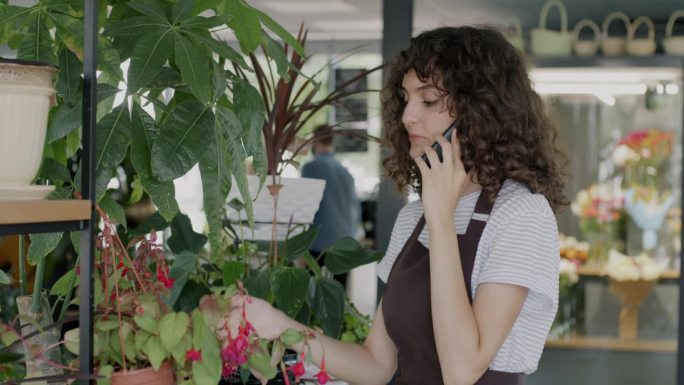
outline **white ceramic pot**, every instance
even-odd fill
[[[536,28],[531,31],[531,45],[532,51],[535,55],[544,56],[569,56],[572,51],[572,45],[573,37],[567,30],[567,15],[565,7],[560,0],[548,0],[545,4],[540,13],[540,23],[539,28]],[[560,12],[561,27],[560,31],[549,30],[545,28],[547,14],[552,6],[556,6]]]
[[[577,56],[591,56],[595,55],[599,47],[600,33],[598,25],[589,19],[583,19],[575,25],[574,31],[574,49]],[[594,36],[593,40],[579,40],[579,34],[586,26],[593,30]]]
[[[300,224],[311,224],[322,200],[326,182],[322,179],[304,178],[283,178],[277,177],[277,182],[283,186],[279,191],[277,213],[275,218],[278,225],[276,230],[278,239],[284,239],[290,222],[295,225]],[[253,203],[255,226],[254,234],[243,234],[244,238],[259,239],[271,239],[274,216],[274,202],[273,197],[269,192],[267,186],[272,184],[272,176],[267,177],[263,189],[259,191],[259,181],[257,176],[248,174],[248,184]],[[244,213],[237,213],[233,208],[227,208],[227,216],[231,221],[246,220]],[[234,180],[228,198],[228,202],[234,198],[242,199],[237,188],[237,184]]]
[[[684,55],[684,36],[672,36],[672,31],[675,21],[680,17],[684,16],[684,10],[676,10],[672,14],[668,20],[666,27],[666,34],[663,40],[663,46],[666,53],[670,55]]]
[[[624,23],[628,34],[629,33],[631,24],[629,18],[623,12],[612,12],[606,16],[602,24],[602,30],[601,47],[602,51],[605,56],[618,56],[626,54],[626,45],[627,37],[613,37],[609,36],[609,27],[611,22],[615,19],[621,19]]]
[[[46,64],[14,60],[8,60],[2,59],[0,63],[0,200],[3,196],[2,190],[13,191],[29,188],[39,169],[41,163],[46,134],[48,115],[54,96],[53,77],[57,70],[54,66]]]
[[[654,25],[650,18],[642,16],[634,20],[630,27],[626,48],[628,53],[633,56],[647,56],[651,55],[655,52],[656,48]],[[636,31],[641,24],[645,24],[648,29],[648,37],[646,38],[635,39],[634,36]]]

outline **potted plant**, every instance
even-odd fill
[[[341,84],[337,84],[333,90],[325,92],[320,78],[335,65],[336,61],[330,61],[309,76],[303,70],[309,59],[302,52],[287,45],[281,48],[266,44],[263,48],[263,61],[253,53],[249,54],[249,60],[255,72],[248,72],[241,69],[237,62],[233,63],[234,71],[229,74],[238,78],[235,89],[236,99],[245,107],[238,110],[238,118],[249,120],[249,115],[260,115],[259,119],[251,119],[252,129],[246,136],[253,138],[259,129],[263,137],[265,154],[261,158],[255,157],[255,165],[264,166],[259,163],[265,161],[268,178],[268,190],[273,199],[266,195],[255,195],[263,183],[261,176],[249,176],[251,195],[256,197],[254,204],[255,221],[263,223],[278,222],[281,226],[280,230],[273,229],[274,237],[282,240],[287,230],[286,224],[291,221],[298,223],[311,223],[321,201],[325,184],[322,180],[306,178],[291,179],[280,177],[284,166],[296,163],[295,159],[309,144],[313,138],[306,138],[308,124],[328,107],[347,108],[344,102],[347,97],[369,90],[357,90],[352,86],[374,72],[381,69],[382,65],[361,72]],[[298,33],[296,41],[300,46],[305,47],[307,32],[302,24]],[[272,237],[261,236],[257,233],[255,239],[268,239]],[[232,220],[238,219],[236,212],[230,212]],[[237,197],[237,189],[229,197]],[[276,75],[273,69],[274,65],[278,70]],[[341,134],[345,130],[335,130]],[[369,135],[366,139],[375,139]],[[249,83],[257,85],[252,88]]]

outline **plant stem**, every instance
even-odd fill
[[[321,268],[313,257],[312,257],[308,252],[304,254],[303,259],[305,263],[314,273],[316,277],[320,277],[322,276],[322,272]]]
[[[59,317],[57,320],[58,321],[64,320],[63,319],[66,314],[66,311],[71,300],[77,277],[75,273],[69,283],[68,289],[63,302],[60,312]],[[79,258],[77,258],[74,266],[78,266],[79,262]]]
[[[43,286],[44,272],[47,255],[39,260],[36,271],[34,282],[32,304],[32,312],[36,313],[40,312],[42,307],[41,294]]]
[[[19,267],[20,295],[24,296],[28,294],[27,282],[26,273],[25,262],[26,264],[25,257],[25,240],[24,235],[19,235],[19,253],[18,257]]]

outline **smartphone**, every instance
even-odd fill
[[[456,121],[453,122],[442,135],[448,140],[446,141],[451,141],[451,139],[457,129]],[[442,147],[436,140],[431,146],[436,152],[441,163],[443,160]],[[428,158],[426,154],[422,154],[422,159],[430,166]]]

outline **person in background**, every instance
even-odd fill
[[[557,129],[546,113],[541,97],[532,88],[524,56],[494,29],[463,26],[439,28],[421,33],[386,69],[386,83],[382,91],[383,123],[391,153],[383,164],[399,189],[411,186],[420,193],[420,199],[407,204],[398,215],[387,252],[378,267],[378,276],[387,283],[366,341],[361,345],[343,342],[316,333],[306,357],[326,369],[330,375],[353,384],[384,385],[395,375],[394,385],[522,385],[537,367],[558,306],[559,240],[555,213],[569,203],[564,194],[566,156],[557,143]],[[312,331],[259,298],[233,297],[232,319],[238,319],[243,310],[259,336],[275,340],[288,328]],[[455,122],[457,130],[449,141],[442,134]],[[431,146],[435,141],[443,148],[441,159]]]
[[[310,251],[315,258],[319,257],[320,253],[340,239],[347,237],[354,237],[360,220],[360,203],[356,194],[353,178],[347,169],[335,159],[333,140],[334,136],[332,127],[328,125],[320,125],[315,128],[312,143],[312,151],[314,155],[314,159],[302,167],[302,177],[326,180],[323,197],[313,223],[319,227],[319,231]],[[346,286],[347,273],[334,276],[342,285]]]

